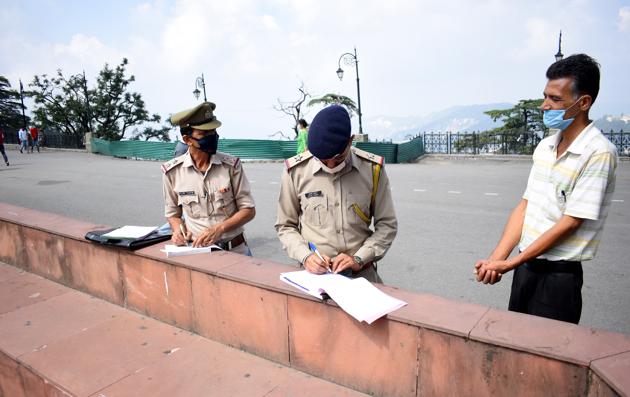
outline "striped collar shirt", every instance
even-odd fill
[[[523,198],[528,201],[519,247],[522,252],[539,237],[557,223],[564,214],[584,220],[579,228],[570,236],[539,257],[554,261],[562,260],[575,261],[592,260],[598,248],[602,227],[607,216],[615,186],[615,173],[618,159],[615,146],[591,123],[582,131],[561,156],[557,159],[557,147],[561,139],[561,132],[557,133],[542,140],[537,147],[533,155],[533,164]]]

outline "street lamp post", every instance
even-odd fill
[[[357,96],[358,109],[359,123],[359,133],[363,135],[362,124],[362,115],[360,93],[359,74],[357,53],[355,46],[354,50],[354,54],[350,53],[345,53],[340,56],[338,63],[339,69],[335,72],[341,81],[343,77],[344,71],[341,67],[341,61],[343,60],[346,65],[354,65],[356,70]]]
[[[561,60],[563,59],[563,55],[561,51],[561,43],[562,37],[562,33],[560,30],[558,45],[558,51],[555,55],[555,58],[556,62]]]
[[[196,99],[198,99],[200,94],[199,88],[203,89],[204,98],[204,102],[207,102],[205,83],[204,77],[202,72],[201,77],[197,77],[196,80],[195,85],[195,89],[193,93]]]
[[[20,86],[20,96],[21,104],[23,119],[23,126],[26,131],[27,128],[27,122],[25,114],[25,109],[23,97],[23,85],[20,78],[19,82]]]

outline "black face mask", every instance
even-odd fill
[[[195,138],[191,136],[189,137],[196,141],[199,145],[198,149],[209,154],[215,154],[217,150],[219,137],[218,133],[217,133],[207,135],[202,138]]]

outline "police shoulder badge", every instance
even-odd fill
[[[238,157],[232,156],[228,154],[224,153],[217,152],[216,155],[221,162],[228,164],[233,167],[236,167],[241,159]]]
[[[299,164],[313,157],[312,153],[311,153],[307,150],[290,158],[285,160],[285,165],[287,169],[288,170],[289,170]]]
[[[357,156],[364,159],[377,164],[383,165],[385,159],[381,156],[353,147],[352,150]]]
[[[162,168],[163,173],[166,173],[172,169],[176,166],[182,163],[184,160],[183,156],[179,156],[162,164],[161,168]]]

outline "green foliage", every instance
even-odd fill
[[[501,110],[492,110],[483,112],[488,115],[495,121],[499,120],[503,122],[502,126],[491,130],[491,132],[521,131],[522,132],[546,132],[547,130],[543,122],[543,113],[540,107],[543,101],[542,99],[529,100],[521,100],[512,108]]]
[[[90,118],[87,109],[87,92],[85,88],[85,80],[83,75],[79,74],[66,78],[59,68],[55,77],[50,77],[45,74],[35,77],[30,85],[32,89],[25,93],[34,100],[36,106],[33,112],[37,124],[41,125],[45,129],[51,128],[73,136],[80,136],[89,130]]]
[[[45,74],[34,78],[28,95],[32,97],[36,105],[34,112],[36,120],[45,128],[52,127],[70,135],[79,136],[91,130],[95,137],[112,141],[123,139],[130,128],[152,123],[160,123],[161,117],[157,114],[149,114],[139,93],[129,91],[129,86],[136,79],[133,75],[126,77],[127,59],[123,59],[119,65],[111,69],[107,63],[98,75],[95,88],[89,89],[84,73],[65,77],[60,69],[55,77],[49,77]],[[148,126],[140,134],[135,130],[133,136],[168,140],[168,127],[164,126],[157,128]]]
[[[7,78],[3,76],[0,76],[0,127],[9,127],[17,130],[25,125],[22,112],[22,105],[20,99],[20,95],[18,91],[11,89],[11,85]]]
[[[354,101],[350,98],[346,96],[335,94],[329,93],[317,98],[315,98],[309,101],[308,107],[320,105],[328,106],[326,105],[337,104],[343,106],[347,110],[351,117],[354,114],[358,114],[358,109]]]
[[[170,138],[169,133],[173,127],[165,126],[159,127],[161,128],[146,127],[140,132],[136,131],[130,140],[139,140],[143,139],[143,140],[147,141],[153,138],[157,139],[159,141],[170,142]]]
[[[495,121],[500,121],[504,124],[491,130],[470,134],[456,134],[457,138],[453,143],[453,149],[455,153],[486,153],[519,154],[532,153],[540,138],[548,131],[543,122],[543,113],[540,109],[543,99],[528,100],[520,100],[513,108],[498,110],[492,110],[484,112]]]

